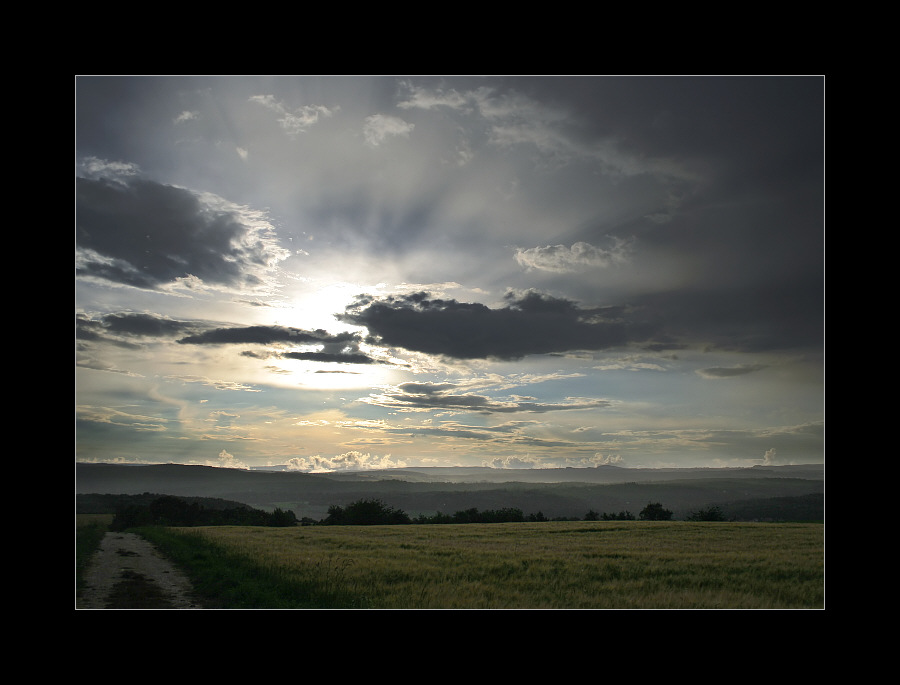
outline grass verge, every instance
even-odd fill
[[[158,550],[184,571],[192,583],[197,597],[206,609],[331,609],[364,608],[360,599],[337,588],[323,588],[319,583],[296,581],[277,569],[261,567],[251,559],[228,551],[221,546],[194,533],[159,527],[145,527],[131,530],[154,544]]]
[[[80,595],[84,587],[84,576],[94,554],[98,549],[112,519],[112,515],[76,515],[76,524],[75,553],[76,559],[76,595]]]

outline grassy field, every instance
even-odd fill
[[[81,514],[76,516],[76,527],[75,550],[76,572],[75,578],[76,586],[76,592],[80,592],[83,586],[83,576],[93,554],[100,547],[100,542],[113,519],[113,514]]]
[[[824,525],[818,524],[697,523],[629,521],[625,522],[560,522],[493,524],[376,526],[316,526],[287,528],[215,527],[156,530],[160,542],[182,548],[180,564],[198,567],[213,557],[220,559],[219,573],[240,574],[205,591],[222,594],[227,584],[229,597],[220,606],[251,608],[326,607],[392,609],[824,609]],[[205,562],[199,562],[198,545],[206,550]],[[167,552],[178,557],[176,548]]]

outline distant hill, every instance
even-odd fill
[[[318,474],[283,471],[243,470],[191,465],[76,464],[76,494],[130,494],[155,493],[191,497],[219,498],[270,511],[276,507],[293,511],[298,518],[323,519],[330,505],[344,506],[359,499],[378,499],[413,516],[439,512],[447,514],[472,508],[482,509],[519,508],[526,514],[541,512],[548,517],[583,517],[589,510],[612,513],[627,510],[637,515],[648,502],[659,502],[681,520],[694,511],[716,503],[727,513],[740,510],[741,520],[824,520],[824,467],[820,465],[706,469],[632,469],[610,466],[592,468],[515,470],[483,468],[424,468]],[[805,498],[796,515],[781,498]]]
[[[76,514],[96,514],[115,513],[118,509],[128,507],[147,507],[155,500],[161,498],[161,494],[147,492],[139,494],[106,493],[102,494],[93,493],[83,494],[76,494]],[[197,497],[182,497],[189,504],[196,504],[208,510],[249,509],[252,507],[244,503],[230,501],[217,498]]]
[[[625,468],[612,465],[603,465],[589,468],[513,469],[500,469],[488,467],[436,467],[402,468],[334,473],[325,474],[331,479],[342,481],[358,481],[401,480],[411,482],[495,483],[510,482],[550,483],[573,482],[596,483],[616,483],[682,480],[705,478],[740,478],[785,477],[815,480],[824,480],[824,465],[809,465],[757,466],[732,468]]]
[[[723,506],[723,510],[728,517],[740,521],[789,521],[824,522],[824,498],[819,495],[811,494],[797,497],[783,497],[761,500],[752,500],[728,503]]]

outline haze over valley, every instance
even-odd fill
[[[615,513],[627,510],[635,515],[650,502],[661,502],[679,518],[712,505],[722,506],[729,516],[741,520],[824,520],[824,469],[817,465],[720,469],[625,469],[616,467],[510,470],[482,468],[434,468],[311,474],[293,471],[245,470],[183,465],[78,464],[75,480],[79,496],[152,494],[227,499],[268,511],[278,508],[293,511],[298,519],[322,520],[331,505],[344,506],[362,499],[377,499],[412,516],[475,510],[519,509],[528,514],[540,513],[549,518],[583,518],[588,511]]]

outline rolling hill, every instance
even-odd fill
[[[739,520],[824,520],[824,466],[818,465],[707,469],[634,469],[615,467],[513,470],[485,468],[425,468],[313,474],[288,471],[231,469],[196,465],[133,465],[80,463],[76,465],[76,494],[164,494],[188,497],[210,497],[244,503],[260,510],[290,509],[300,518],[323,519],[330,505],[344,506],[359,499],[378,499],[413,516],[476,509],[519,508],[526,514],[539,512],[550,518],[581,518],[589,511],[638,513],[648,502],[661,502],[677,519],[714,504]]]

